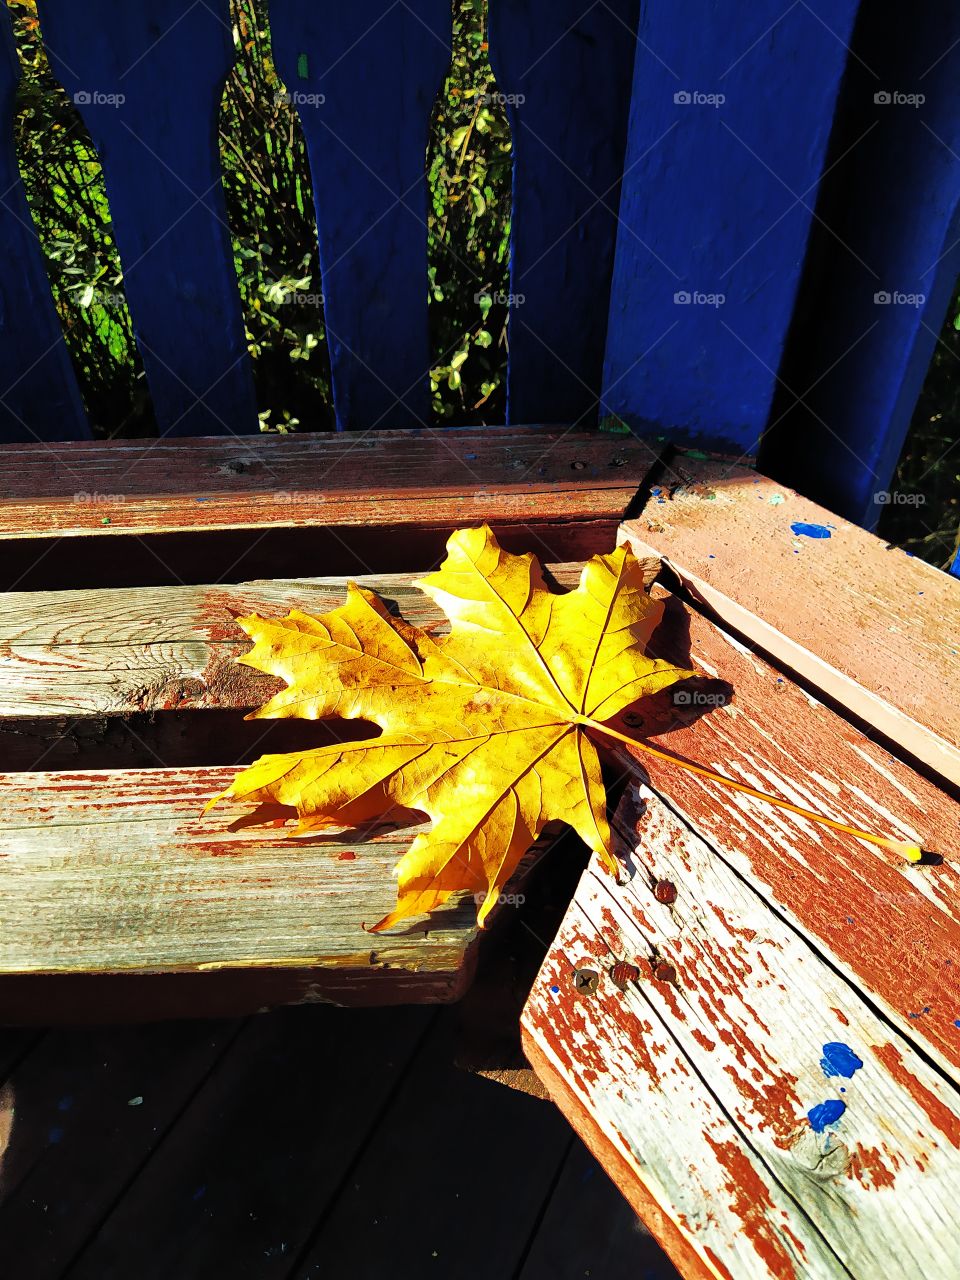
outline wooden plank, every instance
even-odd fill
[[[550,1104],[456,1069],[451,1064],[454,1013],[451,1009],[424,1044],[387,1117],[351,1171],[331,1212],[320,1219],[308,1250],[297,1259],[290,1274],[298,1280],[320,1280],[331,1273],[331,1260],[348,1259],[349,1274],[356,1280],[381,1280],[385,1275],[416,1276],[434,1274],[472,1280],[513,1275],[538,1222],[541,1209],[570,1144],[569,1129]],[[440,1134],[453,1121],[464,1142],[452,1168],[427,1135]],[[507,1151],[522,1152],[522,1158],[510,1158]]]
[[[306,749],[324,742],[365,736],[370,730],[356,722],[244,722],[245,713],[269,699],[282,683],[234,662],[250,645],[236,618],[252,612],[281,617],[294,607],[318,615],[342,605],[347,591],[343,577],[199,587],[81,591],[8,593],[0,626],[0,748],[6,769],[109,768],[233,763],[273,751]],[[413,575],[367,575],[358,581],[376,591],[414,625],[446,629],[446,619],[436,604],[412,584]],[[566,587],[577,584],[580,566],[553,566],[555,580]],[[653,557],[650,577],[660,563]]]
[[[510,347],[507,394],[508,420],[514,424],[540,421],[584,423],[597,417],[627,120],[639,7],[638,0],[584,6],[575,0],[503,0],[490,9],[490,56],[499,92],[505,96],[512,129],[513,157]]]
[[[948,0],[925,4],[908,27],[892,22],[883,6],[861,5],[829,159],[838,161],[825,178],[818,208],[823,218],[811,238],[811,267],[799,300],[793,338],[782,374],[787,387],[760,454],[762,467],[858,524],[874,527],[883,510],[874,495],[888,488],[960,275],[960,125],[952,93],[960,71],[960,11]]]
[[[75,440],[88,437],[90,432],[70,358],[67,351],[18,166],[13,129],[20,72],[8,13],[0,24],[0,119],[3,128],[0,152],[0,331],[0,442],[17,441]]]
[[[5,822],[0,838],[0,899],[4,904],[0,975],[149,974],[158,971],[204,974],[225,970],[287,969],[291,981],[273,996],[284,1000],[390,1004],[457,999],[471,978],[477,934],[474,898],[466,893],[404,932],[374,938],[362,928],[388,912],[396,897],[392,869],[422,823],[391,830],[292,840],[283,830],[249,826],[249,807],[228,802],[202,817],[204,802],[226,786],[236,770],[210,769],[2,775],[0,783]],[[6,1018],[0,982],[0,1023]]]
[[[40,447],[11,446],[0,455],[0,540],[14,541],[0,574],[0,584],[8,589],[188,582],[275,575],[280,564],[286,573],[355,572],[433,567],[452,528],[487,521],[510,549],[535,550],[545,559],[575,559],[612,545],[615,528],[656,456],[642,441],[600,433],[523,429],[396,433],[386,431],[342,438],[337,434],[166,442],[118,441],[77,445],[56,460]]]
[[[0,1243],[6,1256],[17,1258],[22,1274],[112,1277],[200,1276],[233,1272],[249,1277],[276,1276],[279,1258],[295,1253],[376,1121],[432,1015],[426,1010],[351,1011],[313,1008],[252,1020],[206,1073],[195,1070],[196,1086],[166,1125],[164,1110],[172,1055],[212,1038],[210,1025],[59,1035],[64,1062],[44,1065],[24,1082],[22,1157],[40,1157],[35,1170],[0,1212]],[[42,1149],[51,1113],[64,1132],[56,1146]],[[68,1112],[56,1111],[64,1094],[73,1100]],[[127,1100],[142,1095],[142,1106],[128,1110]]]
[[[697,695],[706,699],[677,708],[668,693],[645,721],[631,715],[628,733],[653,736],[653,744],[765,791],[864,830],[934,846],[944,861],[939,865],[915,865],[892,853],[814,824],[639,753],[636,761],[679,813],[716,846],[777,910],[820,948],[828,948],[835,964],[907,1035],[918,1037],[943,1070],[960,1077],[960,980],[954,962],[960,948],[960,806],[933,783],[918,774],[697,613],[681,609],[674,602],[656,638],[657,652],[688,660],[712,679]]]
[[[567,1156],[558,1182],[517,1280],[580,1280],[591,1275],[613,1280],[679,1280],[679,1273],[581,1142],[576,1141]]]
[[[619,886],[595,862],[588,868],[523,1015],[524,1042],[558,1102],[585,1131],[585,1138],[685,1274],[746,1277],[855,1277],[865,1280],[896,1274],[920,1278],[948,1271],[960,1245],[950,1202],[960,1167],[960,1094],[805,939],[789,928],[728,864],[725,850],[704,840],[649,788],[633,783],[618,813],[617,828],[624,842],[625,883]],[[571,975],[585,967],[598,975],[595,993],[577,993]],[[618,988],[611,969],[622,960],[635,966],[635,977]],[[666,880],[677,896],[664,904],[655,889]]]
[[[206,1077],[229,1050],[239,1028],[238,1023],[222,1022],[120,1030],[106,1029],[52,1033],[19,1066],[8,1085],[15,1113],[0,1186],[0,1249],[22,1275],[53,1277],[64,1273],[73,1256],[146,1160],[160,1145]]]
[[[656,486],[639,519],[625,525],[620,536],[644,552],[659,552],[692,594],[729,625],[952,783],[960,783],[960,668],[960,588],[947,574],[893,549],[795,493],[738,466],[685,459],[675,474],[682,487]]]
[[[810,0],[784,7],[779,0],[761,0],[743,11],[686,1],[643,5],[632,97],[602,396],[602,413],[617,415],[635,427],[736,455],[755,453],[766,424],[797,291],[838,90],[846,63],[846,46],[858,8],[857,0]]]
[[[46,0],[41,13],[42,30],[54,72],[79,109],[101,158],[127,297],[161,435],[182,436],[258,432],[259,426],[223,191],[217,138],[222,92],[234,58],[229,1],[159,0],[147,6],[113,4],[112,0]]]
[[[431,419],[428,373],[432,363],[427,324],[427,195],[424,154],[432,110],[450,59],[450,8],[446,0],[414,0],[401,4],[318,6],[307,0],[271,0],[272,44],[279,71],[302,124],[313,174],[325,316],[338,428],[343,429],[427,426]]]

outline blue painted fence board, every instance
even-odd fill
[[[960,10],[952,0],[932,0],[908,13],[886,1],[866,6],[857,31],[834,152],[845,156],[824,184],[823,218],[832,231],[818,228],[817,269],[804,292],[803,321],[794,337],[789,382],[804,402],[778,424],[763,455],[764,466],[852,520],[873,527],[883,509],[875,495],[886,493],[960,272],[960,112],[956,90],[960,79]]]
[[[647,430],[654,428],[678,440],[726,452],[755,453],[767,418],[800,278],[816,194],[857,4],[855,0],[811,0],[785,7],[780,0],[760,0],[748,6],[721,5],[700,0],[650,0],[643,7],[636,59],[604,375],[603,410]]]
[[[0,148],[0,386],[0,441],[71,440],[90,435],[73,368],[65,344],[15,155],[13,126],[19,69],[8,15],[4,15],[0,25],[0,115],[4,134]]]
[[[451,15],[449,0],[324,4],[311,0],[271,0],[270,12],[275,59],[304,129],[314,186],[324,306],[338,429],[423,426],[430,421],[429,372],[431,364],[427,317],[427,198],[425,163],[430,117],[450,59]]]
[[[101,159],[131,315],[161,433],[174,436],[253,432],[259,428],[222,187],[217,131],[223,87],[234,58],[228,0],[163,0],[119,4],[112,0],[42,0],[38,7],[44,39],[56,75],[78,106]]]
[[[587,423],[596,416],[603,361],[607,314],[639,4],[636,0],[617,0],[585,7],[579,0],[494,0],[490,8],[490,57],[500,92],[506,97],[513,132],[514,158],[508,389],[508,422]]]

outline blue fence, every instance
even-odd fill
[[[587,425],[612,414],[639,431],[726,453],[754,456],[772,473],[863,524],[877,515],[872,493],[887,486],[960,268],[960,110],[954,89],[960,69],[960,8],[939,0],[909,14],[885,0],[758,0],[746,7],[709,0],[490,0],[490,58],[509,109],[514,140],[512,292],[525,300],[510,316],[508,421]],[[37,0],[42,32],[54,72],[79,108],[101,158],[131,314],[160,430],[170,436],[254,432],[258,423],[221,181],[216,124],[234,53],[228,0]],[[429,425],[425,147],[430,116],[450,57],[450,0],[319,5],[315,0],[272,0],[270,17],[277,64],[303,127],[312,168],[337,425],[343,430]],[[73,440],[89,433],[17,169],[13,140],[17,68],[9,26],[3,26],[0,228],[0,440]]]

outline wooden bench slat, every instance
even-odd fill
[[[960,781],[960,584],[937,569],[884,545],[881,541],[786,488],[739,466],[684,458],[648,498],[641,516],[625,524],[620,534],[639,550],[659,552],[692,594],[735,629],[952,782]]]
[[[783,916],[800,929],[888,1013],[904,1033],[919,1036],[938,1062],[960,1080],[960,973],[955,959],[960,952],[960,806],[939,788],[890,755],[856,728],[698,613],[673,600],[655,643],[661,653],[685,653],[689,643],[695,667],[732,685],[733,701],[654,739],[654,744],[753,786],[863,830],[930,845],[943,857],[942,865],[914,865],[895,854],[813,823],[639,753],[635,759],[657,789]],[[658,732],[655,715],[632,733]]]
[[[33,446],[13,446],[0,452],[0,541],[9,543],[0,567],[0,588],[14,590],[236,581],[262,576],[430,569],[443,557],[446,538],[457,527],[488,522],[510,551],[535,550],[543,560],[573,560],[611,549],[616,529],[656,456],[647,444],[621,435],[528,428],[394,432],[219,439],[90,442],[68,452]]]
[[[81,442],[54,453],[48,446],[12,445],[0,452],[0,538],[35,539],[51,534],[112,538],[125,531],[172,532],[183,529],[264,528],[278,521],[295,527],[317,522],[350,526],[397,523],[415,525],[497,518],[538,521],[622,515],[656,457],[648,445],[631,437],[528,427],[403,432],[371,431],[355,436],[335,433],[185,440]]]
[[[705,840],[650,789],[632,782],[618,812],[617,829],[627,851],[626,884],[619,886],[594,862],[585,874],[523,1015],[524,1043],[549,1090],[684,1272],[738,1277],[847,1277],[876,1280],[891,1274],[920,1278],[949,1271],[960,1247],[952,1200],[960,1169],[960,1095],[807,940],[794,930],[727,863],[725,850]],[[863,1063],[851,1076],[827,1074],[821,1061],[831,1045],[844,1046]],[[598,992],[581,996],[571,982],[573,970],[587,967],[600,975]],[[636,965],[640,976],[621,993],[610,970],[621,959]],[[836,1121],[820,1126],[815,1108],[828,1101],[845,1105]],[[653,887],[662,880],[676,886],[675,902],[660,903]],[[670,965],[662,980],[655,976],[654,965]]]
[[[0,779],[4,826],[0,836],[0,893],[4,917],[0,943],[0,975],[192,972],[285,968],[291,970],[290,999],[382,1004],[456,999],[470,979],[477,936],[474,901],[465,894],[406,932],[374,937],[361,927],[390,910],[396,894],[392,869],[420,826],[362,837],[289,838],[283,831],[231,825],[249,814],[249,807],[228,802],[202,817],[203,804],[226,785],[236,771],[222,768],[4,775]],[[3,984],[0,980],[0,1017],[3,1021]]]

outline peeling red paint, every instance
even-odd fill
[[[731,1193],[730,1211],[743,1223],[744,1232],[758,1256],[777,1280],[793,1280],[797,1275],[796,1263],[785,1244],[783,1236],[789,1235],[791,1242],[803,1252],[802,1248],[791,1234],[773,1224],[769,1215],[775,1208],[766,1185],[760,1177],[753,1163],[733,1141],[720,1142],[705,1132],[704,1139],[712,1149],[717,1160],[730,1176],[724,1187]]]
[[[852,1154],[847,1170],[847,1175],[868,1189],[890,1188],[895,1185],[896,1174],[887,1167],[882,1157],[891,1155],[884,1149],[860,1147]]]
[[[927,1116],[932,1126],[956,1148],[960,1150],[960,1117],[913,1075],[904,1064],[899,1048],[891,1042],[881,1045],[872,1045],[871,1049],[884,1065],[894,1080],[907,1090],[910,1095]]]
[[[834,1007],[831,1007],[831,1012],[833,1012],[841,1023],[845,1026],[849,1025],[849,1021],[845,1014],[840,1010]]]

